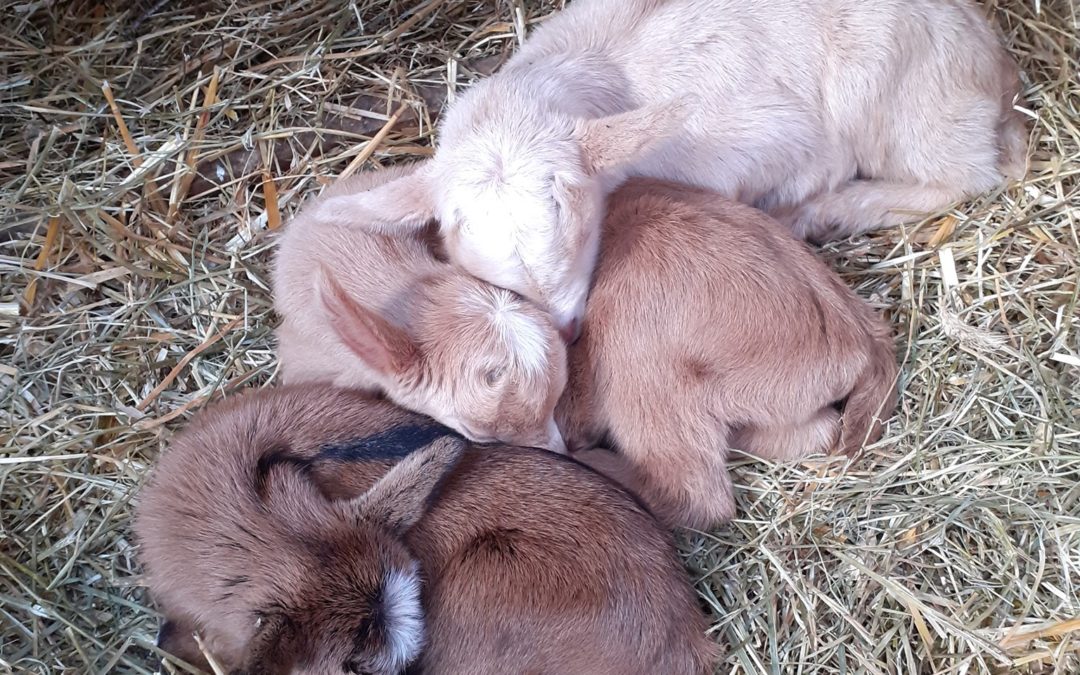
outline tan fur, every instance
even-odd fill
[[[881,421],[894,410],[897,367],[890,333],[882,320],[805,246],[763,213],[703,190],[647,179],[633,179],[612,195],[603,232],[600,260],[587,307],[583,336],[570,350],[570,382],[555,414],[570,451],[588,449],[609,438],[620,454],[592,453],[580,457],[639,492],[669,523],[705,527],[733,516],[734,504],[726,450],[732,446],[769,459],[788,460],[838,447],[849,454],[881,436]],[[833,405],[844,402],[842,415]]]
[[[536,450],[464,447],[424,418],[358,392],[306,385],[252,392],[202,411],[166,450],[138,501],[135,526],[148,589],[166,618],[161,640],[166,649],[199,663],[190,632],[198,630],[214,655],[228,668],[243,673],[389,673],[387,652],[393,612],[378,584],[390,568],[400,569],[417,560],[423,581],[424,651],[416,666],[427,675],[501,675],[505,673],[588,673],[598,675],[707,674],[717,651],[704,635],[704,621],[668,534],[624,490],[574,461]],[[429,444],[398,461],[414,434]]]
[[[411,175],[412,167],[397,167],[341,180],[304,207],[288,225],[279,243],[274,272],[275,306],[283,321],[277,332],[283,381],[287,383],[322,382],[384,394],[403,406],[432,416],[475,441],[498,441],[559,451],[564,449],[553,420],[553,410],[565,382],[565,350],[545,313],[512,293],[479,281],[454,266],[436,259],[423,233],[401,238],[369,234],[312,216],[322,202],[340,195],[361,193],[394,178]]]

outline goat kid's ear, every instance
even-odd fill
[[[631,162],[648,149],[679,131],[696,106],[696,98],[688,96],[676,100],[644,106],[630,111],[606,117],[587,120],[580,123],[575,134],[581,146],[586,169],[594,175],[616,170]]]
[[[465,441],[458,437],[445,436],[410,454],[396,464],[363,495],[356,500],[356,506],[363,517],[382,524],[396,534],[403,534],[417,522],[427,511],[434,493],[445,477],[456,464],[466,446]]]
[[[364,230],[373,233],[391,235],[399,235],[415,233],[423,229],[426,224],[435,217],[435,204],[430,171],[424,166],[411,173],[366,191],[326,198],[315,206],[315,216],[319,220]]]
[[[420,349],[405,330],[389,322],[377,312],[366,307],[349,295],[328,270],[321,268],[317,272],[316,284],[318,296],[331,325],[339,340],[370,367],[385,377],[400,379],[407,376],[420,364]]]

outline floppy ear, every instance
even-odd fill
[[[587,170],[594,175],[619,168],[632,161],[649,147],[677,132],[682,126],[694,107],[694,99],[689,96],[679,100],[644,106],[627,112],[601,118],[586,120],[580,123],[575,133],[581,147]]]
[[[410,454],[396,464],[363,495],[356,500],[356,505],[362,516],[382,524],[396,534],[402,534],[415,524],[427,511],[437,489],[446,475],[456,464],[466,445],[465,441],[456,436],[445,436]]]
[[[315,206],[315,217],[319,220],[365,230],[372,233],[394,235],[415,233],[421,230],[436,215],[430,173],[422,168],[411,173],[366,191],[326,198]]]
[[[349,295],[328,271],[320,267],[317,273],[316,284],[318,296],[333,329],[342,343],[374,370],[386,377],[401,378],[415,369],[420,361],[420,350],[406,331],[392,324],[378,313],[364,306]]]
[[[242,666],[229,675],[286,675],[291,672],[296,656],[296,646],[297,636],[296,625],[285,615],[277,613],[260,616],[259,627],[247,646],[242,659]]]

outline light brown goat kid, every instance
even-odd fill
[[[587,450],[607,440],[617,448],[617,454],[593,450],[578,456],[631,487],[669,523],[703,528],[732,517],[735,507],[727,462],[728,448],[737,448],[764,458],[790,460],[836,448],[851,454],[881,435],[881,421],[894,410],[897,367],[889,328],[841,279],[790,233],[763,213],[703,190],[647,179],[633,179],[612,195],[604,227],[598,267],[587,307],[583,336],[569,351],[570,380],[555,415],[570,451]]]
[[[425,236],[388,237],[352,229],[343,224],[315,219],[312,214],[327,198],[360,193],[412,171],[408,166],[367,173],[337,182],[304,207],[286,227],[278,247],[274,275],[275,306],[283,321],[277,332],[284,383],[322,382],[384,394],[401,406],[429,415],[477,442],[497,441],[563,452],[564,448],[553,419],[553,410],[565,382],[565,350],[546,313],[509,291],[492,286],[435,257]]]
[[[440,425],[359,392],[312,386],[294,386],[249,393],[201,412],[164,453],[137,505],[135,527],[148,588],[166,619],[160,638],[161,646],[190,662],[204,664],[191,633],[198,630],[210,652],[230,671],[241,674],[394,675],[405,669],[430,675],[501,675],[505,673],[588,673],[596,675],[709,674],[717,649],[704,635],[704,620],[668,533],[623,489],[572,460],[532,449],[472,448]]]

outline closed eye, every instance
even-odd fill
[[[552,200],[555,215],[556,219],[561,221],[563,217],[563,212],[564,210],[561,202],[556,196]],[[555,191],[557,183],[552,182],[552,190],[553,194],[557,194]]]

